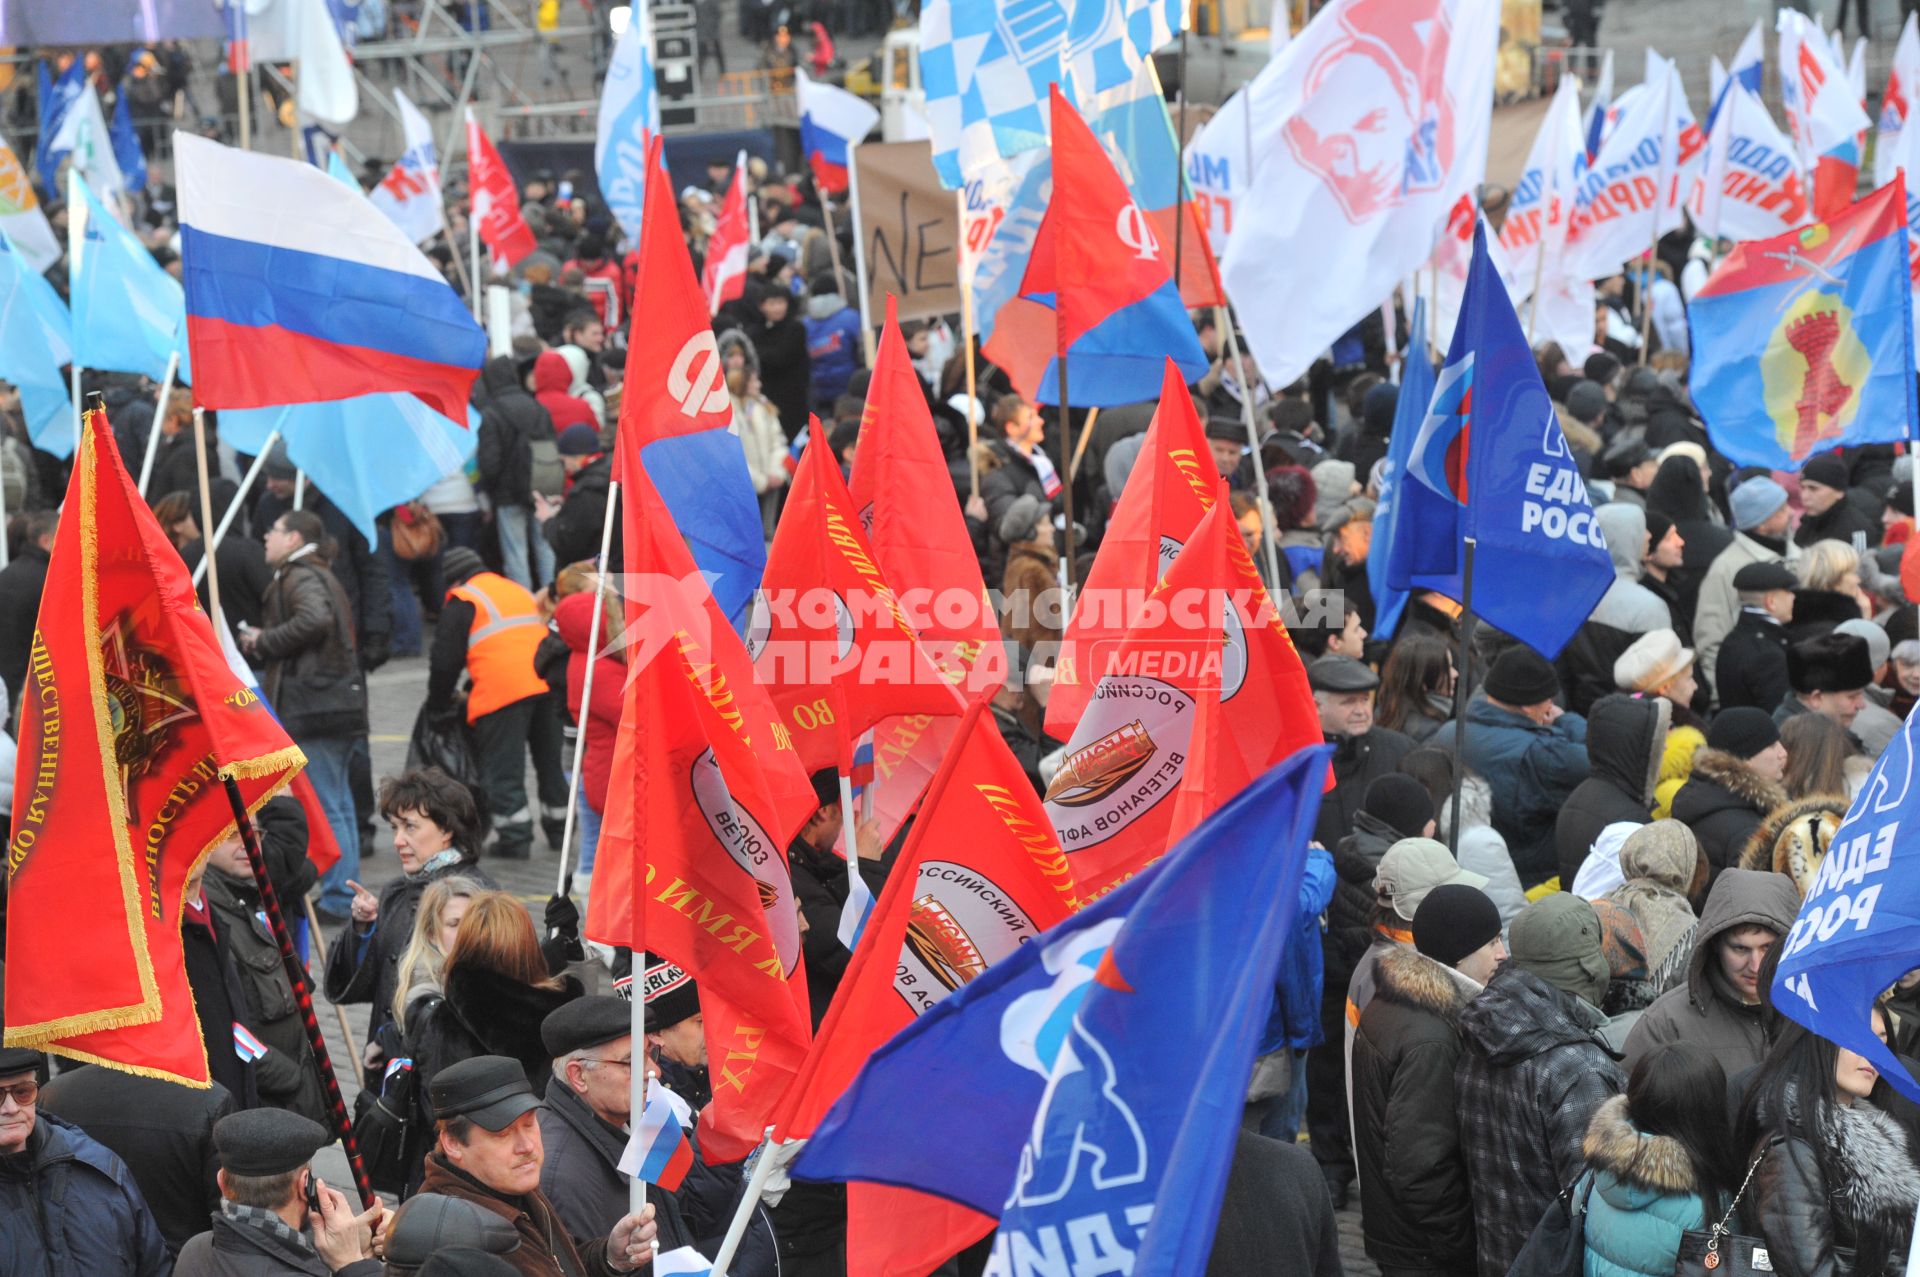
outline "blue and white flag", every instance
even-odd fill
[[[75,421],[69,385],[59,370],[71,360],[71,321],[65,305],[42,276],[0,234],[0,377],[19,388],[23,417],[33,446],[63,459],[73,451]]]
[[[148,182],[148,166],[143,147],[131,120],[130,99],[124,88],[118,95],[109,130],[111,148],[122,178],[123,190],[130,195],[144,193]]]
[[[1872,1030],[1871,1005],[1920,959],[1920,846],[1911,835],[1920,822],[1920,790],[1914,789],[1917,717],[1911,715],[1881,757],[1836,832],[1783,946],[1770,996],[1775,1009],[1832,1042],[1865,1058],[1903,1095],[1920,1102],[1920,1083]]]
[[[74,363],[89,369],[143,374],[157,382],[163,380],[170,355],[179,352],[178,383],[190,383],[185,300],[181,283],[166,272],[133,233],[111,216],[77,169],[68,168],[69,271]]]
[[[1427,352],[1427,319],[1424,299],[1415,300],[1400,387],[1386,461],[1382,469],[1373,527],[1373,550],[1368,557],[1368,578],[1376,609],[1374,633],[1383,638],[1392,637],[1403,614],[1413,585],[1408,568],[1411,545],[1399,535],[1400,511],[1404,504],[1406,471],[1411,448],[1434,392],[1434,370]],[[1436,588],[1447,594],[1452,581],[1435,584],[1421,583],[1420,588]],[[1392,584],[1396,559],[1401,560],[1398,585]]]
[[[925,0],[920,17],[920,65],[936,171],[946,188],[957,188],[981,174],[993,162],[1048,143],[1048,85],[1058,82],[1077,107],[1095,93],[1127,85],[1154,49],[1172,40],[1184,29],[1185,6],[1182,0]]]
[[[367,197],[416,243],[424,243],[442,231],[442,199],[436,147],[430,124],[404,93],[396,89],[394,95],[403,134],[403,153],[380,183],[369,193]]]
[[[601,193],[631,245],[639,242],[644,209],[645,161],[650,137],[660,131],[660,105],[655,76],[652,26],[647,4],[634,4],[628,25],[617,41],[606,73],[598,115],[594,161]]]
[[[66,119],[86,87],[84,59],[77,57],[55,82],[44,59],[37,64],[39,116],[35,150],[35,164],[41,186],[50,192],[56,191],[59,166],[71,144],[62,144],[60,139]]]
[[[1485,220],[1476,227],[1467,287],[1448,357],[1438,375],[1435,394],[1410,450],[1401,521],[1420,513],[1418,527],[1399,526],[1396,541],[1414,538],[1410,573],[1448,573],[1464,566],[1464,540],[1477,541],[1472,611],[1552,660],[1580,627],[1616,576],[1586,489],[1508,295],[1487,253]],[[1452,531],[1443,521],[1451,505]]]
[[[875,1053],[819,1126],[791,1170],[795,1179],[873,1181],[935,1194],[1000,1220],[988,1273],[1007,1276],[1035,1271],[1035,1257],[1046,1255],[1054,1271],[1123,1272],[1136,1277],[1197,1277],[1206,1266],[1238,1130],[1237,1119],[1288,935],[1329,752],[1318,747],[1301,752],[1254,781],[1162,859],[1099,901],[1036,937],[943,1000]]]

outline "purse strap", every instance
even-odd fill
[[[1712,1240],[1709,1247],[1716,1245],[1719,1238],[1723,1236],[1730,1236],[1732,1231],[1728,1225],[1741,1202],[1753,1176],[1769,1151],[1779,1142],[1778,1136],[1767,1142],[1753,1159],[1739,1188],[1734,1195],[1720,1221],[1711,1227]]]

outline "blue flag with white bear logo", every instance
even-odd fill
[[[1036,1271],[1129,1272],[1135,1277],[1197,1277],[1206,1267],[1256,1049],[1269,1013],[1330,751],[1324,746],[1299,752],[1249,785],[1162,859],[1102,899],[1026,943],[920,1017],[874,1054],[798,1156],[791,1173],[798,1179],[876,1182],[936,1194],[999,1219],[989,1277]]]

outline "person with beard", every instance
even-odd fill
[[[1803,507],[1802,518],[1793,538],[1796,545],[1807,547],[1821,540],[1833,540],[1852,545],[1856,535],[1863,537],[1867,546],[1878,545],[1882,531],[1879,520],[1860,507],[1849,491],[1848,468],[1838,454],[1829,452],[1812,457],[1801,468],[1798,485]]]
[[[1730,544],[1714,559],[1701,584],[1694,622],[1694,637],[1702,675],[1715,679],[1719,650],[1739,618],[1742,603],[1734,578],[1745,566],[1761,563],[1795,565],[1801,550],[1788,539],[1793,517],[1785,490],[1770,478],[1758,475],[1734,487],[1729,497],[1735,534]]]

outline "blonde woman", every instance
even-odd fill
[[[396,989],[391,1008],[397,1030],[404,1037],[409,1026],[409,1012],[424,999],[441,995],[445,963],[459,925],[473,899],[489,889],[474,878],[457,875],[435,881],[423,892],[409,941],[398,964]]]

